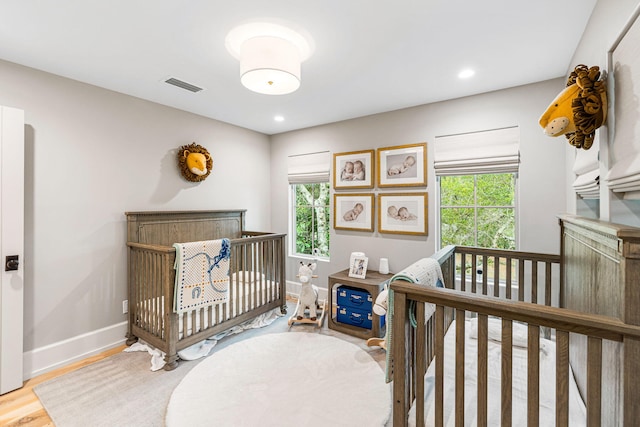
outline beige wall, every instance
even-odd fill
[[[477,131],[519,125],[521,134],[519,188],[519,230],[520,250],[558,253],[559,249],[558,225],[555,215],[564,212],[566,201],[564,183],[565,171],[565,149],[562,141],[544,136],[537,120],[564,85],[563,78],[450,101],[415,107],[272,136],[272,223],[275,231],[288,232],[288,212],[287,155],[328,150],[334,153],[383,147],[420,142],[428,142],[428,186],[429,236],[420,237],[349,231],[331,231],[331,261],[319,263],[317,284],[326,288],[328,275],[347,267],[351,251],[364,251],[369,258],[370,268],[377,269],[380,256],[388,258],[391,271],[395,272],[421,258],[431,255],[436,249],[436,183],[433,168],[433,142],[435,136]],[[295,280],[297,259],[292,257],[288,265],[288,279]],[[374,194],[393,192],[390,188],[383,190],[374,189]]]
[[[23,109],[26,123],[25,272],[25,352],[55,344],[123,322],[122,301],[126,299],[126,278],[125,211],[246,208],[248,229],[267,230],[270,226],[270,149],[268,136],[220,122],[6,62],[0,61],[0,104]],[[179,146],[195,142],[206,147],[213,157],[214,165],[211,175],[200,184],[185,181],[178,173],[175,156]]]

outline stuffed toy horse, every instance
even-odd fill
[[[385,316],[388,310],[388,289],[386,283],[382,292],[380,292],[374,303],[373,308],[374,313],[380,316]]]
[[[302,320],[305,316],[305,309],[308,308],[309,310],[310,319],[314,322],[317,318],[318,294],[317,288],[312,283],[313,272],[316,267],[316,263],[305,264],[301,260],[298,275],[301,285],[301,290],[298,298],[299,300],[297,311],[297,320]]]
[[[579,64],[569,76],[566,87],[552,102],[539,120],[539,124],[543,129],[545,134],[553,137],[565,135],[571,145],[588,150],[593,144],[596,129],[600,127],[605,123],[607,114],[607,98],[605,82],[599,79],[600,75],[599,66],[589,67]]]

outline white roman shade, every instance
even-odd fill
[[[640,21],[637,11],[629,24],[627,31],[621,35],[610,52],[608,68],[612,74],[609,78],[615,83],[615,94],[610,93],[613,103],[607,119],[609,128],[615,130],[610,134],[609,143],[609,169],[606,179],[609,189],[627,199],[640,199],[640,126],[638,120],[638,100],[640,96],[640,43]]]
[[[510,127],[499,129],[453,135],[435,137],[434,167],[436,175],[462,175],[488,173],[512,173],[518,171],[519,163],[519,127]]]
[[[331,156],[327,150],[322,152],[294,155],[288,157],[288,180],[290,184],[318,183],[319,182],[329,182],[329,178],[331,161]]]
[[[572,186],[577,195],[584,199],[599,199],[600,186],[599,183],[600,179],[599,160],[599,141],[596,139],[589,150],[578,149],[576,155],[573,172],[577,176]]]

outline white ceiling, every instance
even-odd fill
[[[566,76],[573,54],[597,0],[387,0],[55,0],[1,0],[0,5],[0,58],[6,60],[230,123],[267,134],[276,133]],[[302,66],[302,83],[299,90],[289,95],[269,96],[250,92],[239,83],[239,63],[225,50],[225,36],[237,25],[259,19],[288,25],[307,32],[313,39],[316,51]],[[163,83],[169,77],[174,77],[206,89],[197,94]],[[475,77],[460,81],[456,74],[467,66],[476,69]],[[274,121],[275,114],[285,116],[283,123]]]

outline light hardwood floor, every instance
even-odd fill
[[[0,397],[0,426],[25,426],[30,427],[55,426],[43,407],[33,390],[34,387],[53,378],[60,376],[96,362],[100,360],[122,351],[127,346],[123,345],[99,354],[58,369],[27,380],[22,388],[5,394]]]

